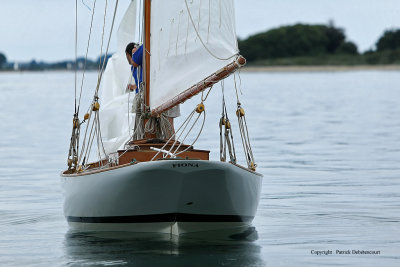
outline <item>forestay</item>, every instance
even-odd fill
[[[235,28],[234,0],[181,0],[175,1],[153,0],[151,8],[150,85],[150,105],[151,109],[155,108],[169,100],[235,60],[238,50]]]

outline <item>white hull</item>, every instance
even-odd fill
[[[256,213],[260,195],[262,175],[256,173],[229,163],[197,160],[161,160],[150,162],[144,162],[106,171],[82,175],[63,175],[61,179],[65,195],[64,213],[71,228],[82,231],[118,231],[167,233],[177,235],[196,232],[232,228],[242,228],[250,225]]]

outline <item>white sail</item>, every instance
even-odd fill
[[[150,66],[150,107],[155,108],[174,97],[235,60],[235,56],[238,52],[235,23],[234,0],[179,0],[173,1],[153,0],[151,8],[151,42],[150,51],[151,55]]]
[[[135,35],[136,27],[136,11],[137,1],[132,1],[125,13],[117,32],[117,52],[109,59],[102,81],[101,90],[102,94],[100,98],[101,104],[100,114],[101,124],[101,129],[104,147],[107,154],[115,151],[123,146],[126,141],[130,138],[130,131],[133,127],[134,121],[133,115],[130,111],[130,105],[127,104],[129,100],[127,96],[126,85],[132,80],[132,76],[129,65],[126,59],[125,52],[125,48],[128,43],[132,42]],[[134,96],[132,95],[130,99],[132,101]]]

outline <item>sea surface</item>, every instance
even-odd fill
[[[63,200],[59,175],[66,166],[74,107],[74,72],[0,73],[0,266],[400,266],[400,71],[368,71],[322,72],[245,72],[236,78],[240,101],[245,110],[254,155],[258,166],[257,171],[264,175],[262,193],[257,215],[253,223],[258,233],[258,240],[252,242],[213,240],[190,240],[160,237],[99,236],[69,231],[63,215]],[[219,160],[219,132],[218,123],[221,112],[221,85],[215,85],[206,101],[206,124],[196,147],[202,149],[211,149],[211,157]],[[231,120],[235,122],[236,95],[232,80],[225,83],[225,97]],[[85,110],[92,95],[97,73],[87,73],[84,87],[89,93],[83,95],[82,104]],[[200,101],[198,97],[181,105],[182,116],[176,124]],[[244,155],[237,130],[234,135],[238,157]],[[380,254],[360,254],[367,251]]]

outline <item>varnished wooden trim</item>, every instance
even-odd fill
[[[64,171],[61,175],[63,177],[75,177],[89,175],[103,172],[117,169],[137,164],[138,163],[132,164],[133,163],[130,163],[126,164],[110,167],[102,169],[98,169],[91,171],[85,171],[77,173],[67,174],[66,175]]]
[[[145,83],[146,91],[145,102],[146,106],[149,106],[150,98],[150,57],[151,49],[150,51],[151,46],[150,42],[151,30],[151,0],[146,0],[145,3],[145,48],[144,52],[145,58]]]
[[[245,64],[247,60],[243,56],[239,56],[237,59],[208,77],[184,91],[172,99],[162,104],[151,111],[151,116],[158,116],[162,113],[183,102],[204,90],[212,86],[216,83],[230,75]]]

